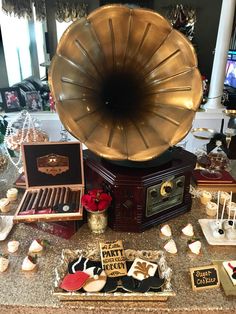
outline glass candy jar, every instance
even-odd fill
[[[48,142],[48,136],[45,131],[42,130],[40,121],[34,118],[32,118],[30,114],[25,109],[18,114],[14,120],[10,121],[7,127],[6,133],[5,135],[4,142],[6,149],[12,150],[16,155],[13,159],[8,153],[8,156],[13,165],[21,172],[21,165],[22,159],[21,144],[27,142],[25,143],[36,142]]]

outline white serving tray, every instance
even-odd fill
[[[232,239],[227,239],[226,237],[222,239],[218,239],[213,236],[213,233],[211,228],[210,227],[209,223],[214,221],[216,219],[199,219],[198,221],[202,229],[204,235],[207,241],[210,245],[236,245],[236,239],[230,240]]]

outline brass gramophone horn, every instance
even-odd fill
[[[62,122],[67,129],[93,152],[108,159],[142,161],[154,158],[181,140],[188,132],[202,96],[202,83],[200,74],[197,68],[197,60],[193,47],[184,35],[172,28],[168,21],[154,11],[139,8],[133,9],[120,5],[107,5],[92,12],[88,17],[74,22],[65,32],[60,42],[49,71],[49,82],[56,101],[57,111]]]

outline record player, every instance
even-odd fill
[[[159,160],[154,160],[150,163],[143,163],[142,168],[136,168],[113,163],[94,154],[90,151],[85,151],[84,156],[85,161],[86,185],[88,189],[103,187],[104,190],[111,193],[113,199],[113,203],[109,215],[109,226],[114,230],[119,231],[140,232],[154,225],[159,224],[188,211],[191,209],[191,196],[189,192],[189,187],[191,174],[196,162],[196,157],[191,153],[184,150],[178,147],[171,150],[169,161],[161,165],[157,165]]]
[[[191,206],[189,187],[191,172],[194,168],[196,159],[194,154],[173,147],[185,137],[191,128],[193,119],[202,97],[202,83],[201,76],[197,68],[197,59],[193,47],[184,35],[172,28],[169,22],[156,12],[141,8],[131,8],[121,5],[106,5],[90,13],[88,17],[80,19],[72,24],[63,35],[49,69],[49,84],[56,102],[57,111],[63,124],[68,131],[86,145],[88,151],[85,155],[85,177],[87,189],[101,186],[113,194],[114,202],[109,213],[110,225],[114,230],[138,232],[190,210]]]

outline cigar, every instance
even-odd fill
[[[32,210],[32,208],[34,201],[36,197],[37,192],[33,192],[32,194],[31,192],[31,197],[26,208],[26,211]]]
[[[54,207],[53,206],[54,201],[56,194],[57,189],[55,187],[52,191],[48,206],[50,208]]]
[[[80,191],[79,189],[76,193],[75,209],[76,210],[78,210],[80,203]]]
[[[76,191],[72,191],[71,194],[71,198],[70,202],[71,204],[75,204],[76,200]]]
[[[40,188],[37,193],[36,191],[37,194],[35,198],[34,202],[32,206],[32,209],[37,210],[38,209],[38,205],[42,194],[43,192],[42,188],[41,190]]]
[[[28,203],[30,200],[32,193],[31,192],[27,192],[26,196],[21,207],[20,212],[22,212],[26,210]]]
[[[47,208],[49,203],[50,197],[52,193],[52,189],[50,188],[49,188],[46,196],[45,199],[43,206],[43,208]]]
[[[63,204],[67,204],[69,200],[70,194],[70,188],[68,187],[67,186],[64,197]]]
[[[48,188],[44,189],[39,202],[38,207],[39,209],[42,208],[45,200],[45,198],[47,194]]]
[[[56,188],[55,199],[54,197],[53,207],[57,205],[60,197],[61,192],[61,188]]]
[[[64,187],[63,187],[61,192],[58,204],[63,204],[64,198],[66,192],[66,188]]]

